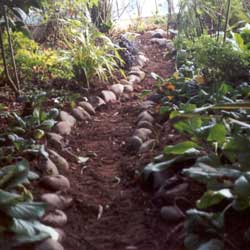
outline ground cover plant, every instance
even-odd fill
[[[206,187],[204,193],[196,203],[196,207],[187,211],[186,226],[185,248],[190,250],[201,249],[235,249],[232,242],[225,235],[225,219],[230,220],[227,215],[231,209],[243,213],[249,209],[249,151],[249,89],[249,61],[248,41],[245,34],[248,32],[243,28],[241,33],[233,33],[230,39],[225,43],[217,41],[215,37],[201,36],[193,42],[188,40],[176,41],[177,46],[181,46],[177,52],[176,63],[178,70],[169,79],[163,79],[155,74],[151,74],[158,82],[158,92],[162,97],[161,101],[160,114],[170,120],[173,127],[186,138],[181,142],[174,145],[168,145],[164,148],[162,157],[156,159],[144,169],[142,177],[148,182],[156,172],[166,172],[183,164],[182,174],[200,183]],[[242,238],[248,242],[248,228]]]

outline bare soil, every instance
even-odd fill
[[[99,111],[92,122],[79,124],[77,128],[69,139],[69,144],[78,155],[83,156],[89,155],[94,153],[95,157],[91,157],[90,161],[82,169],[76,165],[72,165],[69,177],[72,185],[71,192],[75,201],[73,205],[67,212],[69,221],[65,228],[67,238],[64,244],[66,250],[102,249],[117,250],[124,249],[159,250],[169,248],[168,235],[166,225],[159,217],[159,209],[152,204],[150,195],[142,191],[138,176],[139,171],[157,155],[162,151],[160,145],[152,151],[143,155],[133,155],[126,151],[125,145],[127,140],[133,133],[138,112],[138,106],[141,101],[137,96],[145,89],[153,90],[155,81],[149,76],[152,71],[165,78],[175,71],[173,62],[164,58],[164,53],[158,46],[152,45],[144,34],[139,41],[140,47],[151,60],[145,69],[147,76],[143,82],[136,87],[136,95],[132,99],[109,105],[105,110]],[[171,248],[176,250],[181,249],[181,244],[176,241],[180,247]],[[156,127],[155,134],[160,133]]]

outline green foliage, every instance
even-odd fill
[[[250,148],[250,135],[249,116],[250,112],[249,93],[249,82],[238,84],[234,81],[240,82],[240,77],[249,79],[249,49],[242,33],[232,33],[232,38],[223,44],[208,36],[202,36],[193,43],[186,39],[183,44],[180,40],[176,43],[180,46],[177,55],[177,63],[178,71],[167,79],[163,79],[155,74],[151,74],[157,81],[158,92],[162,97],[162,106],[159,113],[168,117],[173,127],[187,139],[174,145],[167,145],[164,149],[162,155],[146,166],[142,174],[143,179],[156,190],[160,189],[166,175],[169,179],[175,170],[183,167],[182,174],[202,184],[207,189],[196,203],[196,209],[187,211],[185,246],[187,250],[214,249],[224,249],[225,236],[224,231],[224,218],[229,208],[239,212],[249,212],[250,205],[250,178],[249,174]]]
[[[118,52],[119,50],[108,37],[98,31],[95,27],[91,26],[86,26],[83,31],[80,23],[74,21],[75,28],[71,30],[71,34],[69,34],[69,38],[66,43],[71,51],[73,68],[76,79],[84,85],[89,85],[91,79],[95,76],[102,80],[108,80],[109,77],[114,77],[113,72],[119,68],[118,66],[119,62],[122,63],[122,59],[120,57]]]
[[[12,36],[16,62],[21,78],[27,80],[31,80],[34,78],[41,80],[46,80],[50,78],[58,78],[69,79],[73,77],[72,68],[70,62],[64,52],[64,51],[49,49],[44,49],[40,47],[37,43],[26,36],[20,32],[13,32]],[[8,37],[4,36],[4,45],[7,46],[7,38]],[[10,63],[10,56],[8,52],[7,57],[7,62]]]
[[[33,201],[32,195],[25,187],[25,183],[30,183],[29,177],[32,173],[29,168],[28,161],[23,160],[11,165],[0,168],[0,208],[1,220],[0,224],[1,234],[3,237],[0,244],[4,244],[4,249],[10,249],[25,244],[43,240],[49,237],[56,239],[59,235],[53,229],[44,225],[39,222],[39,219],[44,215],[46,206],[42,203]]]
[[[203,36],[197,40],[192,48],[194,55],[196,65],[200,68],[204,69],[203,71],[207,77],[211,81],[216,81],[220,80],[231,81],[247,78],[249,77],[250,51],[244,51],[235,50],[230,43],[223,44],[219,43],[212,38],[207,36]],[[230,67],[227,66],[230,65]]]

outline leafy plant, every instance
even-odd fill
[[[0,225],[2,238],[1,241],[1,245],[4,245],[5,249],[11,249],[14,247],[29,243],[32,243],[37,241],[41,241],[49,237],[56,239],[58,238],[58,233],[51,228],[40,223],[39,220],[44,214],[45,210],[45,204],[38,202],[34,202],[31,192],[26,189],[25,184],[30,182],[30,179],[33,174],[29,169],[29,165],[27,161],[23,160],[15,163],[15,164],[3,167],[0,170],[0,208],[1,220]]]

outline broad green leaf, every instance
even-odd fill
[[[50,110],[48,115],[49,117],[49,118],[53,119],[57,119],[59,115],[60,111],[56,108],[54,108]]]
[[[28,236],[26,237],[30,236],[31,238],[35,237],[41,233],[45,233],[49,235],[52,239],[57,241],[59,238],[59,234],[52,228],[48,226],[46,226],[37,221],[31,220],[27,220],[15,219],[14,217],[13,222],[10,228],[10,231],[17,234],[17,235]]]
[[[26,219],[24,220],[38,219],[42,217],[44,215],[46,206],[44,203],[38,202],[23,202],[15,205],[7,206],[4,207],[4,211],[9,215],[18,219]]]
[[[29,244],[42,241],[50,237],[50,234],[49,234],[45,232],[41,232],[37,234],[32,236],[32,237],[25,235],[15,235],[14,237],[14,241],[12,245],[13,246],[15,247],[20,246],[25,244]]]
[[[231,199],[234,197],[229,189],[221,189],[223,190],[216,191],[212,191],[210,190],[205,193],[204,194],[201,198],[201,199],[197,201],[197,207],[200,209],[206,209],[214,205],[215,205],[219,204],[222,200],[227,199]]]
[[[186,141],[175,145],[167,146],[164,149],[164,154],[167,155],[180,155],[194,153],[200,152],[196,149],[200,147],[195,143],[191,141]]]
[[[206,184],[214,180],[221,179],[236,179],[243,174],[242,173],[242,172],[238,170],[234,169],[219,167],[219,166],[216,168],[200,162],[198,162],[192,167],[183,170],[182,173],[194,179],[199,182]]]
[[[25,160],[18,162],[14,165],[7,166],[1,169],[0,170],[0,188],[12,188],[17,186],[27,180],[28,176],[29,168],[29,163]]]
[[[49,129],[53,128],[56,123],[56,121],[51,119],[50,120],[46,120],[41,123],[40,127],[45,129]]]
[[[14,112],[13,115],[18,125],[23,128],[26,128],[26,122],[19,116]]]
[[[5,206],[8,205],[12,205],[18,203],[20,201],[21,197],[20,195],[4,191],[5,190],[0,189],[0,209]]]
[[[210,129],[209,134],[207,140],[210,141],[221,143],[223,143],[224,142],[226,137],[227,131],[224,125],[222,124],[216,124],[215,126]]]

